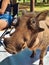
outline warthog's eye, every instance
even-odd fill
[[[35,23],[34,19],[32,22],[33,23]]]
[[[30,20],[31,22],[31,24],[35,24],[35,19],[34,18]]]
[[[33,21],[32,19],[31,24],[35,24],[36,23],[34,19]]]

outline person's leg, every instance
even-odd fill
[[[7,27],[8,24],[9,23],[4,20],[0,19],[0,30],[2,30]]]

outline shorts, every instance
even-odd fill
[[[8,22],[8,25],[11,25],[13,17],[11,17],[13,16],[8,13],[4,13],[6,14],[0,14],[0,19],[5,21]]]

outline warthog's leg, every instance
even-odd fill
[[[36,51],[33,50],[33,51],[30,57],[32,58],[36,55]]]
[[[39,65],[43,65],[43,57],[45,56],[46,52],[46,47],[41,50],[40,59]]]
[[[39,39],[37,38],[33,46],[31,47],[33,48],[29,48],[33,51],[31,56],[29,56],[33,58],[36,54],[36,50],[38,47],[39,43]]]

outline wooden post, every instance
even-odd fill
[[[49,0],[47,0],[47,3],[49,3]]]
[[[45,3],[45,0],[43,0],[43,3]]]
[[[35,1],[36,0],[30,0],[30,11],[32,12],[33,11],[34,13]]]
[[[37,0],[35,0],[35,3],[37,3]]]
[[[42,1],[45,2],[45,0]]]

